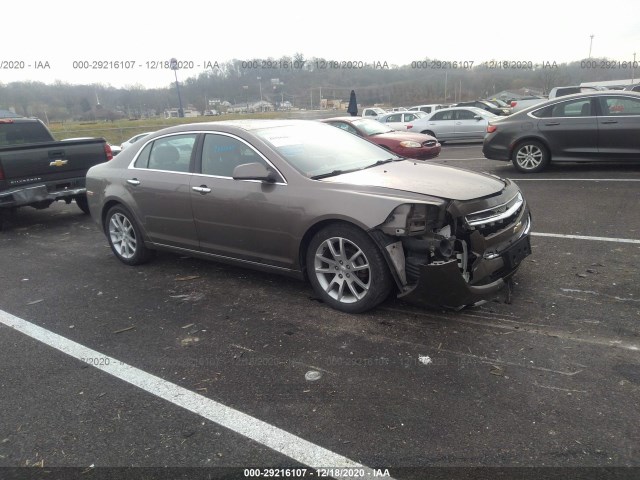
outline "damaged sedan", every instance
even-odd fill
[[[528,206],[518,187],[512,181],[484,174],[402,158],[367,141],[331,126],[313,121],[248,120],[181,125],[156,132],[124,151],[111,162],[92,167],[87,175],[89,207],[94,220],[106,236],[115,256],[126,265],[137,265],[150,260],[155,250],[165,250],[307,279],[323,302],[339,310],[354,313],[370,310],[392,293],[410,302],[433,307],[462,308],[494,297],[509,281],[531,249],[529,239],[531,220]]]

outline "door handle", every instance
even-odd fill
[[[547,122],[546,121],[545,126],[553,126],[560,125],[560,122]]]
[[[211,188],[209,188],[205,185],[202,185],[198,187],[196,186],[192,187],[192,190],[202,194],[203,195],[211,192]]]
[[[614,120],[604,120],[600,123],[605,124],[615,124],[619,122],[615,120]]]
[[[141,182],[138,179],[134,178],[133,179],[129,179],[125,180],[128,181],[126,182],[134,186],[138,186]]]

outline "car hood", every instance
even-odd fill
[[[445,199],[465,201],[494,195],[502,191],[506,184],[497,178],[491,176],[453,167],[431,164],[419,161],[403,160],[349,173],[323,179],[324,182],[351,184],[351,185],[379,187],[433,196]]]
[[[375,139],[390,140],[399,141],[397,142],[406,141],[414,141],[420,143],[422,143],[428,140],[436,140],[429,135],[419,133],[415,133],[407,131],[393,131],[369,136],[369,140],[375,141]]]

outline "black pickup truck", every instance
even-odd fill
[[[67,141],[56,141],[47,128],[40,120],[32,118],[0,118],[0,228],[2,228],[2,218],[6,212],[24,206],[29,206],[39,209],[48,208],[54,201],[62,200],[69,204],[73,199],[83,212],[89,213],[86,196],[85,179],[88,168],[113,158],[111,148],[103,138],[96,138]]]

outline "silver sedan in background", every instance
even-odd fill
[[[375,119],[379,122],[384,124],[393,130],[404,131],[411,130],[413,126],[412,123],[421,118],[428,117],[427,113],[420,111],[416,111],[414,112],[394,112],[381,115]]]
[[[425,133],[436,137],[440,143],[453,140],[483,141],[489,121],[499,117],[485,110],[475,107],[453,107],[439,110],[424,118],[418,119],[411,123],[411,132]]]

